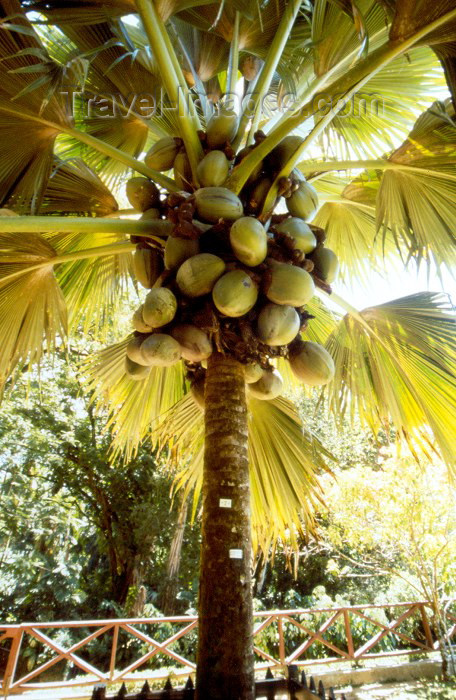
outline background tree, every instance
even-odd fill
[[[156,603],[161,594],[169,549],[178,519],[177,507],[171,508],[170,494],[172,479],[164,464],[146,449],[121,466],[112,464],[109,459],[110,434],[105,431],[103,416],[95,417],[87,395],[82,392],[77,377],[77,368],[67,364],[65,359],[55,358],[53,365],[47,364],[28,382],[22,378],[15,387],[14,395],[0,408],[1,529],[0,598],[3,619],[77,619],[94,616],[143,614],[136,601],[140,587],[146,585],[148,602]],[[187,548],[182,574],[190,580],[196,565],[198,538],[189,524],[187,528]],[[181,589],[178,580],[175,595]]]
[[[331,505],[329,526],[325,531],[325,539],[338,555],[341,568],[348,562],[357,569],[389,574],[403,580],[412,599],[429,600],[432,604],[432,622],[434,633],[439,642],[442,655],[444,677],[456,673],[449,632],[455,627],[446,614],[455,601],[453,586],[456,562],[454,554],[456,546],[456,495],[443,464],[438,462],[428,463],[424,471],[409,454],[402,457],[390,456],[373,469],[363,465],[341,473],[328,492]],[[350,556],[340,551],[348,540],[351,548]]]
[[[0,87],[0,128],[7,147],[0,156],[2,203],[22,216],[1,217],[0,367],[5,376],[25,363],[35,361],[83,317],[97,328],[115,313],[115,299],[128,277],[133,249],[140,260],[158,257],[165,239],[197,236],[204,252],[218,251],[223,263],[232,260],[234,248],[223,248],[233,219],[245,212],[269,227],[268,258],[290,263],[303,281],[309,272],[324,296],[334,275],[334,256],[323,251],[324,236],[340,257],[343,277],[362,277],[371,266],[391,270],[391,257],[449,266],[454,264],[455,131],[451,104],[431,104],[444,82],[435,51],[442,59],[452,89],[456,13],[451,0],[429,3],[389,2],[267,2],[255,9],[238,2],[205,5],[144,0],[112,2],[107,16],[104,3],[94,0],[71,6],[59,1],[1,0],[0,51],[5,74]],[[138,350],[139,341],[122,340],[99,355],[92,368],[93,384],[110,408],[115,451],[130,458],[153,428],[156,442],[168,439],[176,454],[191,448],[195,457],[180,479],[197,493],[203,486],[203,524],[198,691],[199,697],[253,697],[253,653],[251,620],[249,482],[255,543],[269,549],[271,539],[312,525],[312,510],[320,495],[315,472],[323,469],[327,455],[315,436],[302,430],[295,408],[281,397],[269,402],[245,397],[245,358],[262,361],[262,380],[281,385],[271,366],[277,361],[288,383],[293,382],[287,365],[278,355],[303,362],[309,348],[298,338],[272,339],[255,324],[273,284],[277,268],[269,262],[251,275],[241,265],[245,286],[260,293],[246,325],[208,303],[201,315],[172,275],[159,276],[159,284],[178,293],[178,319],[196,322],[216,348],[206,367],[186,367],[195,381],[205,374],[205,434],[202,414],[189,396],[182,363],[146,371],[125,363],[125,347]],[[340,417],[350,404],[375,431],[391,423],[399,437],[426,446],[430,427],[437,448],[450,466],[454,466],[454,326],[452,308],[442,294],[417,295],[359,312],[332,294],[348,315],[336,320],[321,302],[293,298],[286,313],[307,340],[325,345],[335,360],[335,378],[330,390],[332,410]],[[167,194],[186,188],[197,196],[159,196],[149,181],[144,183],[159,208],[154,220],[113,220],[117,205],[105,184],[119,185],[128,169],[151,179]],[[277,198],[286,195],[287,208],[307,220],[315,214],[316,193],[302,175],[313,181],[324,203],[313,221],[310,265],[293,237],[277,228],[286,220],[273,209]],[[242,90],[252,98],[236,126],[221,93],[234,94],[244,53],[254,57]],[[188,110],[146,114],[126,98],[145,89],[164,88],[164,107],[190,102]],[[215,179],[222,190],[215,202],[200,184],[214,184],[214,171],[209,167],[209,181],[199,169],[205,150],[221,150],[229,169]],[[282,95],[294,86],[294,109],[267,122],[263,108],[265,95]],[[137,157],[166,133],[181,140],[164,142],[175,151],[172,162],[156,163],[164,143],[149,150],[146,164]],[[364,89],[382,94],[383,115],[363,113]],[[208,237],[190,220],[195,211],[213,227]],[[333,366],[322,346],[317,351],[329,380]],[[217,95],[225,111],[221,121],[210,120]],[[74,84],[86,90],[73,111]],[[229,495],[233,507],[222,515],[218,504]],[[159,342],[152,332],[146,344],[156,350]],[[229,550],[242,550],[242,559],[230,559]],[[357,115],[343,112],[351,99]],[[183,346],[164,340],[179,355]],[[299,190],[298,209],[290,202]],[[325,105],[314,101],[324,91]],[[136,359],[146,359],[142,344]],[[145,382],[132,382],[142,371]],[[203,442],[206,456],[202,478]]]

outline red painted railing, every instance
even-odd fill
[[[187,675],[195,670],[194,660],[173,649],[177,643],[191,646],[187,656],[193,656],[196,637],[197,617],[182,617],[118,619],[86,621],[26,623],[0,626],[0,646],[6,659],[1,665],[4,669],[0,687],[0,694],[6,695],[32,689],[63,688],[101,683],[112,684],[147,678],[152,679],[167,678],[171,671],[175,676]],[[291,664],[303,666],[434,651],[439,647],[433,636],[428,616],[429,602],[408,602],[388,605],[376,605],[260,612],[255,613],[255,650],[258,670],[269,668],[279,669]],[[400,648],[386,651],[375,651],[385,638],[395,639]],[[56,636],[77,637],[76,629],[90,632],[71,644],[63,644]],[[30,658],[30,650],[37,649],[39,644],[42,650],[36,657],[36,665],[27,670],[26,660]],[[105,659],[100,668],[100,647],[90,650],[89,645],[96,640],[104,642],[103,653]],[[70,679],[64,677],[69,662],[79,675]],[[399,628],[405,623],[416,632],[407,634]],[[63,661],[67,666],[57,675],[55,665]],[[321,645],[328,650],[328,657],[321,658]],[[141,646],[134,661],[134,643]],[[129,659],[128,663],[122,660],[126,648]],[[149,667],[158,660],[160,668]],[[456,633],[455,623],[449,637]],[[360,635],[360,619],[364,627]],[[456,617],[450,616],[451,621],[456,623]],[[355,642],[363,637],[362,643]]]

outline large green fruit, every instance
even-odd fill
[[[230,241],[233,251],[238,259],[243,263],[248,266],[254,267],[262,263],[266,257],[268,237],[264,227],[257,219],[251,217],[242,217],[234,222],[230,230]]]
[[[286,199],[286,206],[291,215],[306,220],[312,219],[318,208],[319,203],[317,193],[315,189],[310,183],[304,181],[299,184],[298,188],[290,197]]]
[[[164,287],[152,289],[147,295],[143,307],[143,318],[144,322],[153,328],[158,328],[168,324],[173,320],[177,310],[177,300],[172,291]]]
[[[289,135],[284,138],[271,152],[268,156],[266,161],[268,166],[274,171],[280,171],[284,167],[291,157],[303,142],[303,138],[296,135]]]
[[[217,150],[213,150],[208,153],[201,161],[198,165],[197,169],[197,173],[200,184],[203,187],[217,187],[223,185],[229,172],[229,162],[223,151]]]
[[[195,192],[196,211],[201,219],[206,222],[215,223],[221,218],[229,221],[233,221],[241,217],[243,213],[243,207],[241,201],[234,192],[223,187],[206,187],[200,189]]]
[[[253,186],[249,193],[248,202],[248,208],[249,212],[255,214],[261,210],[266,199],[266,197],[272,185],[272,180],[267,177],[261,177]]]
[[[132,323],[136,331],[140,333],[151,333],[153,328],[144,322],[142,314],[144,306],[142,303],[141,305],[134,313],[132,319]]]
[[[149,375],[150,371],[150,367],[139,364],[133,361],[127,356],[125,358],[125,371],[127,376],[131,379],[136,381],[140,381],[145,379]]]
[[[335,371],[334,361],[331,356],[323,346],[314,342],[308,341],[297,344],[290,352],[289,359],[291,368],[296,377],[309,385],[314,386],[325,385],[333,379]]]
[[[254,145],[250,145],[245,147],[239,151],[236,157],[235,164],[236,166],[240,163],[253,151],[255,147]],[[260,161],[255,168],[251,173],[246,181],[246,185],[250,184],[259,178],[263,167],[263,161]]]
[[[214,114],[208,121],[206,133],[208,146],[212,149],[217,149],[223,146],[227,143],[231,143],[236,136],[238,125],[238,116],[234,111],[225,109],[218,114]]]
[[[196,363],[201,362],[206,359],[211,355],[213,350],[211,341],[205,332],[193,325],[189,324],[178,324],[172,328],[170,332],[173,338],[178,341],[181,347],[181,353],[183,358],[188,361]]]
[[[144,212],[149,209],[158,205],[160,200],[160,194],[158,189],[152,181],[144,177],[133,177],[126,182],[126,194],[129,201],[133,208],[139,211]]]
[[[190,391],[191,396],[195,403],[202,412],[205,408],[205,380],[203,376],[197,380],[191,382]]]
[[[271,304],[266,305],[259,314],[257,324],[257,328],[258,336],[263,343],[272,346],[288,345],[296,336],[300,329],[300,318],[295,309],[291,306]]]
[[[265,289],[265,293],[268,299],[277,304],[290,305],[296,307],[300,307],[307,303],[311,299],[315,292],[315,287],[314,282],[310,274],[300,267],[290,264],[271,261],[270,274],[271,272],[271,278],[269,286]]]
[[[242,270],[232,270],[218,279],[212,291],[212,297],[215,305],[220,312],[230,317],[238,317],[247,313],[256,303],[258,296],[258,290],[257,286],[250,276]]]
[[[174,161],[181,147],[181,141],[172,137],[167,136],[154,143],[147,153],[144,160],[147,166],[154,170],[163,171],[169,170],[173,167]]]
[[[155,207],[151,207],[143,212],[142,216],[140,218],[141,221],[146,221],[158,219],[160,218],[160,213],[159,209]]]
[[[173,167],[174,179],[180,189],[189,192],[193,192],[192,179],[192,172],[190,162],[185,152],[179,152],[174,161]]]
[[[176,277],[176,281],[183,294],[189,297],[198,297],[211,292],[215,283],[225,271],[225,264],[223,260],[217,256],[209,253],[201,253],[188,259],[179,267]]]
[[[141,353],[145,363],[149,366],[156,366],[165,367],[173,365],[180,360],[181,354],[181,349],[179,343],[169,335],[161,333],[157,333],[149,336],[144,340],[141,346]]]
[[[330,284],[336,280],[339,269],[339,264],[337,256],[331,249],[321,246],[320,245],[309,258],[314,262],[314,271],[317,277]]]
[[[262,60],[255,56],[251,54],[245,55],[245,53],[239,64],[239,69],[246,80],[250,82],[256,78],[262,66]]]
[[[144,358],[141,351],[141,347],[144,340],[144,336],[134,336],[129,342],[126,348],[126,356],[132,361],[143,366],[148,365]]]
[[[150,289],[163,271],[163,265],[161,256],[157,250],[147,247],[138,246],[133,254],[133,270],[136,278],[144,288]]]
[[[175,270],[187,259],[199,253],[199,245],[198,240],[192,239],[186,239],[170,236],[166,242],[164,252],[164,261],[166,269]]]
[[[261,378],[256,382],[248,385],[248,393],[255,398],[263,400],[271,400],[279,396],[282,391],[283,385],[283,379],[279,372],[276,369],[264,370]]]
[[[245,365],[244,364],[245,380],[246,383],[251,384],[257,382],[262,376],[264,371],[260,364],[256,363],[249,363]]]
[[[317,244],[316,238],[312,230],[309,226],[303,219],[296,217],[290,217],[276,226],[277,231],[288,234],[294,241],[294,248],[303,252],[306,254],[311,253],[315,248]]]

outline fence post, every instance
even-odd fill
[[[113,637],[112,641],[110,663],[109,676],[110,680],[113,680],[115,673],[115,667],[117,651],[118,640],[119,632],[119,626],[116,624],[113,629]]]
[[[285,665],[285,648],[283,630],[283,621],[282,617],[279,617],[278,620],[279,643],[279,655],[280,661],[282,665]]]
[[[428,646],[432,649],[434,648],[434,641],[432,633],[427,615],[424,604],[421,604],[420,606],[422,622]]]
[[[299,682],[299,671],[297,665],[288,665],[287,670],[288,681],[287,685],[290,699],[293,700],[297,700],[296,692],[302,688]]]
[[[321,700],[325,700],[325,689],[322,680],[319,680],[318,687],[318,694]]]
[[[183,698],[185,700],[193,700],[194,696],[194,685],[192,680],[190,676],[189,676],[186,683],[184,687]]]
[[[11,647],[9,651],[7,663],[3,680],[2,693],[4,697],[8,697],[10,685],[13,682],[18,660],[20,647],[22,641],[23,633],[22,629],[18,628],[12,637]]]
[[[354,659],[354,648],[352,635],[351,630],[349,612],[345,608],[343,611],[344,620],[345,632],[347,643],[347,648],[350,659]]]

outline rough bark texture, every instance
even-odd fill
[[[243,366],[233,359],[214,353],[208,360],[205,391],[205,453],[203,495],[203,513],[199,603],[199,636],[196,692],[197,700],[250,700],[254,698],[254,673],[251,574],[251,529],[249,475],[247,450],[248,430]],[[231,507],[224,507],[220,502],[222,498],[231,501]],[[240,553],[243,558],[235,558]]]

